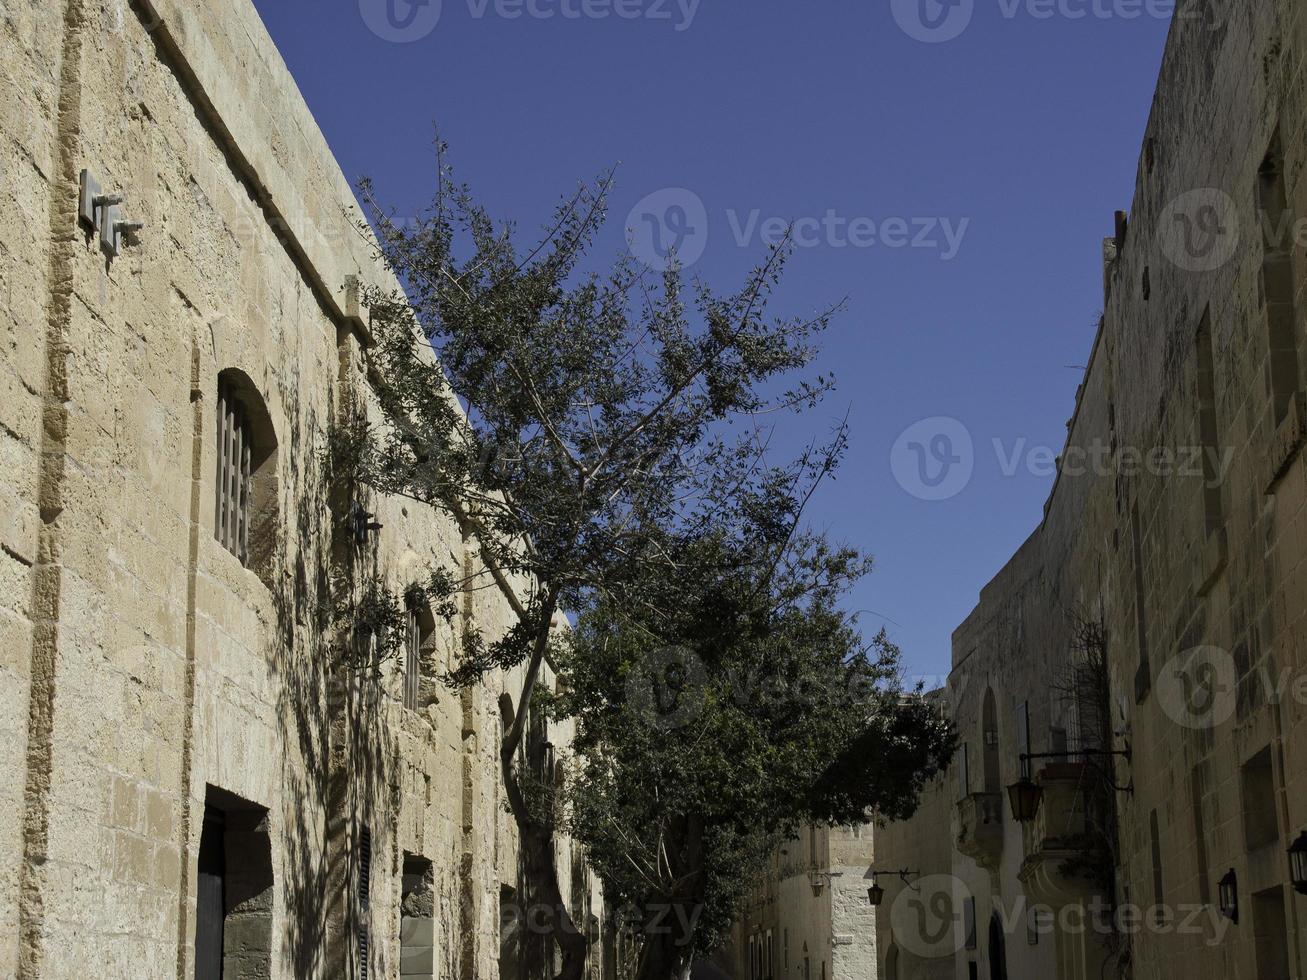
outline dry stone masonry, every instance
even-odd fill
[[[353,195],[249,0],[7,0],[0,9],[0,691],[0,978],[229,978],[494,977],[501,971],[501,901],[519,891],[515,830],[498,796],[499,696],[520,690],[513,675],[458,695],[431,681],[452,655],[459,623],[417,622],[425,677],[405,688],[401,660],[364,673],[341,669],[320,610],[335,552],[357,546],[324,487],[323,460],[333,420],[349,405],[366,409],[367,314],[357,306],[358,285],[383,276],[356,230]],[[401,588],[433,563],[475,568],[475,550],[456,525],[410,502],[372,498],[364,547],[392,588]],[[596,883],[562,841],[558,858],[578,910],[601,912]],[[485,591],[466,595],[459,614],[495,630],[510,622],[507,605]],[[521,979],[541,965],[525,956]],[[567,730],[547,733],[561,747]]]

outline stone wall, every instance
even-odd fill
[[[739,980],[847,980],[874,975],[876,936],[874,914],[867,903],[867,875],[874,857],[872,826],[806,829],[775,852],[768,869],[746,897],[733,932],[730,954],[717,957],[731,975]],[[821,883],[820,891],[814,895],[813,876]]]
[[[198,856],[206,803],[218,790],[265,813],[273,879],[270,977],[352,977],[360,971],[359,924],[367,920],[369,976],[399,976],[401,879],[406,857],[432,863],[434,976],[470,980],[498,973],[501,888],[517,886],[516,835],[498,794],[498,697],[521,679],[508,675],[460,695],[428,684],[418,712],[402,707],[397,664],[372,677],[339,670],[319,606],[343,531],[323,488],[322,461],[330,425],[346,400],[365,394],[362,358],[368,326],[347,282],[383,275],[352,224],[353,195],[248,0],[17,0],[0,7],[0,461],[0,761],[0,977],[190,977],[196,917]],[[214,537],[218,373],[236,370],[263,402],[276,449],[271,468],[257,475],[278,511],[265,565],[248,569]],[[431,562],[468,566],[476,550],[452,522],[409,502],[372,500],[381,529],[374,559],[391,586],[402,587]],[[78,221],[78,181],[83,168],[124,199],[125,218],[145,224],[138,239],[110,261]],[[509,623],[510,610],[492,591],[467,596],[462,612],[493,632]],[[457,622],[431,637],[432,670],[451,658]],[[368,908],[359,910],[362,831],[371,837]],[[582,870],[576,901],[599,910],[594,880]],[[560,842],[562,879],[572,881],[571,846]]]
[[[928,901],[941,893],[939,882],[951,874],[953,854],[950,827],[954,799],[951,782],[941,777],[924,789],[919,809],[911,820],[891,823],[876,830],[878,885],[884,889],[884,896],[875,916],[877,968],[864,974],[886,980],[952,980],[954,973],[953,921],[934,924],[935,933],[921,934],[921,917],[934,915]],[[952,889],[946,892],[951,913]]]
[[[1104,248],[1105,310],[1040,528],[983,591],[974,613],[956,630],[950,692],[971,775],[964,788],[958,760],[950,779],[952,878],[961,895],[975,898],[979,925],[974,950],[960,942],[954,953],[955,976],[986,975],[994,939],[984,926],[994,914],[1010,916],[1003,938],[1009,976],[1252,978],[1301,975],[1307,968],[1307,903],[1289,887],[1287,848],[1307,826],[1307,713],[1301,681],[1307,662],[1307,467],[1303,463],[1307,237],[1307,98],[1307,10],[1293,0],[1223,3],[1179,4],[1144,139],[1133,206]],[[1032,760],[1028,774],[1045,789],[1041,813],[1028,825],[1014,823],[1005,790],[1023,775],[1019,755],[1088,749],[1131,754]],[[1096,655],[1104,660],[1102,697],[1068,696]],[[1136,910],[1106,933],[1085,922],[1096,903]],[[1219,914],[1220,882],[1232,871],[1239,900],[1238,924]],[[1045,907],[1055,920],[1032,936],[1013,911]],[[1101,723],[1085,705],[1102,703]]]

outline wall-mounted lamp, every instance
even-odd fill
[[[366,546],[369,542],[371,535],[378,533],[385,526],[373,519],[375,515],[365,510],[357,501],[351,508],[350,519],[356,544],[361,547]]]
[[[911,884],[910,877],[921,877],[919,872],[904,870],[893,872],[870,869],[872,883],[867,892],[870,906],[876,909],[882,905],[885,895],[885,889],[877,883],[880,874],[891,874],[900,878],[906,886]]]
[[[1290,879],[1293,887],[1300,895],[1307,895],[1307,832],[1303,832],[1289,849],[1290,869]]]
[[[1024,775],[1020,781],[1008,787],[1010,805],[1014,819],[1020,823],[1029,823],[1035,819],[1042,803],[1043,789],[1032,781],[1028,775]],[[1029,773],[1028,763],[1034,760],[1079,758],[1084,756],[1105,758],[1122,757],[1129,763],[1132,758],[1131,750],[1101,750],[1084,749],[1076,751],[1049,753],[1022,753],[1019,757],[1022,773]],[[1128,793],[1133,793],[1133,786],[1115,788]]]
[[[122,211],[124,199],[121,194],[103,194],[99,181],[87,170],[82,170],[80,177],[79,208],[79,222],[91,233],[99,232],[101,249],[110,258],[116,257],[124,244],[130,244],[144,227],[143,223],[125,220]]]
[[[1032,822],[1036,818],[1042,803],[1043,789],[1027,777],[1023,777],[1020,781],[1008,787],[1009,801],[1014,820],[1023,824]]]
[[[825,872],[814,870],[810,870],[808,876],[814,898],[819,898],[823,893],[826,883],[835,877],[839,877],[843,873],[837,872]]]
[[[1222,915],[1233,923],[1237,925],[1239,921],[1239,902],[1237,877],[1235,872],[1232,868],[1220,881],[1218,887],[1219,910]]]

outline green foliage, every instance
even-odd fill
[[[403,284],[404,293],[370,289],[364,295],[376,344],[367,354],[385,425],[364,435],[365,480],[376,490],[427,502],[450,513],[475,542],[482,562],[459,585],[497,588],[517,614],[509,630],[489,637],[469,624],[452,683],[473,685],[491,671],[528,665],[500,750],[507,802],[518,823],[529,890],[540,904],[562,910],[555,931],[568,980],[584,971],[586,945],[569,921],[553,869],[552,829],[564,809],[617,904],[676,906],[696,926],[674,943],[645,936],[658,971],[674,973],[689,952],[710,950],[726,934],[737,897],[774,847],[805,821],[859,821],[867,811],[900,816],[953,749],[948,725],[897,690],[898,653],[883,635],[867,645],[839,606],[850,584],[868,570],[865,558],[801,530],[804,506],[846,451],[845,425],[795,458],[778,461],[767,450],[777,417],[814,407],[834,383],[828,376],[802,377],[837,306],[803,318],[774,318],[768,309],[791,251],[789,240],[770,250],[735,292],[718,292],[672,267],[657,276],[624,254],[601,276],[582,267],[606,214],[610,175],[563,201],[539,242],[521,250],[511,225],[498,226],[445,166],[441,144],[438,193],[430,210],[416,222],[392,221],[364,183],[362,193],[382,256]],[[526,722],[535,710],[577,719],[577,754],[564,802]],[[560,610],[580,617],[575,635],[556,652],[563,690],[549,698],[535,684]]]
[[[400,592],[392,591],[373,570],[366,570],[359,582],[349,572],[338,568],[333,582],[331,619],[336,629],[339,656],[342,662],[357,669],[375,668],[404,653],[408,638],[409,610],[426,607],[436,616],[451,622],[457,612],[456,587],[451,575],[444,569],[434,569],[426,581],[411,583]]]
[[[893,819],[913,811],[923,785],[947,764],[954,746],[950,726],[920,699],[904,695],[899,684],[899,652],[883,633],[867,644],[837,602],[869,565],[853,551],[831,547],[822,537],[800,534],[777,562],[766,549],[716,536],[693,540],[678,555],[677,576],[651,576],[641,584],[645,602],[602,602],[581,618],[562,666],[563,689],[558,711],[576,719],[580,764],[568,790],[573,832],[585,845],[615,904],[647,909],[669,905],[696,911],[697,930],[675,941],[693,954],[707,954],[725,939],[739,899],[777,847],[808,823],[863,823],[869,815]]]
[[[528,659],[556,609],[578,611],[650,562],[668,569],[658,541],[673,528],[686,533],[719,525],[733,488],[743,483],[799,485],[822,471],[840,438],[788,465],[764,464],[758,420],[764,413],[815,404],[832,380],[823,376],[786,383],[787,376],[807,366],[832,311],[801,319],[772,319],[767,308],[788,256],[788,244],[772,250],[736,293],[717,294],[701,283],[687,283],[677,267],[657,276],[623,255],[604,276],[583,271],[582,264],[605,217],[610,177],[562,202],[539,244],[519,250],[511,226],[498,226],[442,163],[437,201],[417,223],[393,221],[362,185],[383,257],[404,284],[404,294],[369,289],[364,296],[377,345],[368,352],[387,425],[374,434],[372,485],[445,508],[475,534],[485,564],[501,590],[518,592],[520,629],[466,643],[457,679],[461,684]]]
[[[374,576],[370,576],[358,587],[345,574],[337,573],[333,589],[333,621],[336,625],[340,661],[356,669],[375,668],[403,651],[407,635],[408,619],[399,597]]]

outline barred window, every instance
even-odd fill
[[[217,457],[215,535],[218,541],[245,564],[249,566],[249,539],[253,440],[250,413],[230,380],[220,378],[217,409]]]
[[[279,489],[276,434],[271,418],[257,387],[249,377],[238,369],[228,368],[218,375],[215,420],[215,482],[214,487],[215,539],[270,586],[274,582],[279,522]]]
[[[429,694],[425,700],[422,693],[424,660],[430,672],[433,666],[435,632],[436,620],[427,602],[420,600],[410,601],[408,610],[407,631],[402,679],[402,699],[405,707],[413,711],[431,701]]]
[[[360,980],[367,980],[369,975],[370,955],[370,927],[369,918],[372,848],[372,841],[369,827],[363,827],[359,838],[358,899],[358,928],[359,976]]]

